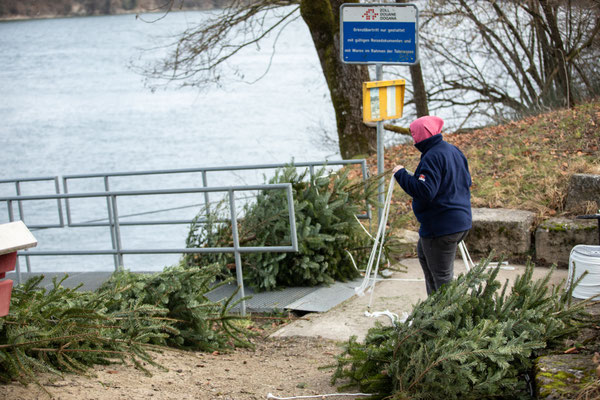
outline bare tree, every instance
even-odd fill
[[[339,25],[339,11],[342,0],[261,0],[255,1],[233,0],[228,7],[196,26],[185,31],[170,47],[170,54],[145,72],[152,80],[178,81],[181,85],[202,87],[214,83],[219,84],[222,80],[223,67],[236,55],[248,47],[256,45],[268,35],[277,35],[290,22],[301,17],[309,28],[331,96],[336,118],[340,152],[344,159],[376,152],[376,134],[373,128],[366,126],[362,121],[362,82],[369,80],[368,68],[364,65],[346,64],[340,60]],[[168,6],[172,7],[176,0],[170,0]]]
[[[413,94],[412,101],[415,105],[416,112],[416,116],[419,117],[429,115],[429,112],[427,98],[427,94],[421,65],[418,61],[416,64],[408,66],[409,68],[413,90],[412,91]],[[396,3],[407,3],[407,0],[396,0]]]
[[[465,120],[476,114],[497,120],[512,116],[520,116],[559,106],[569,106],[580,100],[600,94],[600,68],[598,62],[600,51],[597,45],[600,28],[599,0],[562,1],[540,0],[510,1],[484,0],[429,0],[423,9],[420,29],[422,62],[427,71],[428,97],[431,108],[459,108],[467,111],[462,116]]]

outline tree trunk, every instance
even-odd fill
[[[344,1],[334,0],[302,0],[300,9],[302,17],[309,29],[316,49],[330,93],[335,112],[341,156],[345,159],[376,153],[376,130],[368,127],[362,122],[362,82],[369,81],[369,73],[366,65],[347,64],[342,62],[340,57],[339,26],[339,10]]]
[[[413,88],[413,100],[416,106],[416,110],[417,118],[429,115],[428,105],[427,98],[427,93],[425,87],[421,66],[419,61],[419,63],[410,66],[410,71]]]

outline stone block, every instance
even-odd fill
[[[573,354],[559,354],[540,357],[536,360],[535,367],[535,386],[537,389],[537,398],[549,400],[568,399],[575,399],[580,391],[587,385],[597,381],[596,366],[592,359],[593,355]]]
[[[561,268],[568,268],[569,259],[570,253],[573,247],[579,244],[584,244],[595,245],[598,240],[598,230],[596,220],[588,220],[574,219],[562,217],[557,217],[546,220],[537,227],[535,234],[535,258],[537,263],[546,264],[555,264]]]
[[[566,210],[577,214],[584,214],[595,213],[600,206],[600,175],[586,174],[573,174],[570,179],[565,207]]]
[[[508,258],[521,257],[526,255],[530,252],[532,241],[531,236],[533,230],[534,218],[534,213],[527,211],[511,209],[472,208],[473,220],[473,227],[468,236],[465,242],[470,253],[476,254],[482,256],[486,256],[493,250],[497,256],[503,256]]]

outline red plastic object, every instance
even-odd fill
[[[17,253],[16,251],[9,253],[0,255],[0,273],[3,273],[14,270],[16,265]],[[4,276],[3,274],[0,277],[0,278]]]
[[[0,317],[4,317],[4,316],[8,315],[9,311],[11,298],[13,281],[9,279],[4,280],[0,281]]]
[[[9,312],[10,303],[12,291],[13,281],[9,279],[4,279],[6,280],[0,281],[0,317],[6,316]],[[5,277],[6,272],[11,271],[15,269],[17,256],[17,252],[8,253],[0,255],[0,279]]]

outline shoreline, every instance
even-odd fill
[[[138,8],[130,10],[117,10],[111,13],[91,13],[93,14],[81,13],[55,14],[40,14],[35,16],[31,16],[22,14],[18,14],[6,16],[0,16],[0,23],[5,22],[25,21],[34,20],[60,19],[65,18],[97,17],[108,16],[129,15],[152,14],[164,14],[177,12],[196,11],[210,11],[218,8],[194,7],[187,7],[168,10]]]

